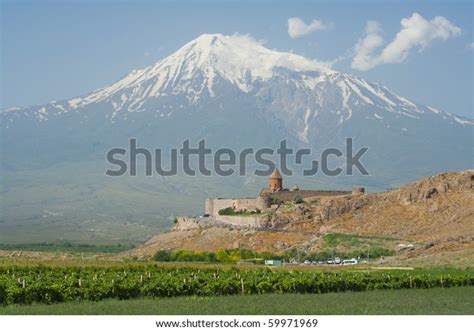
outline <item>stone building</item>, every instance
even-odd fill
[[[230,198],[228,199],[224,198],[206,199],[205,204],[205,214],[212,216],[219,216],[219,211],[229,207],[237,211],[261,211],[270,207],[269,196],[270,194],[284,191],[288,191],[283,188],[283,180],[281,175],[277,168],[274,169],[268,180],[268,187],[261,190],[261,191],[258,197],[246,198]]]
[[[183,217],[177,218],[178,222],[177,226],[185,228],[216,224],[226,224],[234,226],[241,226],[257,228],[262,227],[262,221],[265,217],[263,212],[273,209],[272,202],[275,206],[275,201],[279,201],[278,204],[294,201],[296,197],[303,198],[303,199],[320,196],[343,196],[364,194],[364,188],[360,187],[355,187],[352,191],[320,190],[310,190],[300,189],[298,185],[294,185],[291,190],[283,187],[283,179],[278,169],[274,169],[268,180],[268,186],[262,189],[257,197],[241,198],[210,198],[205,200],[205,215],[199,218],[191,217]],[[219,211],[227,208],[231,208],[236,212],[245,212],[232,215],[219,215]]]
[[[283,183],[282,177],[280,173],[276,167],[275,167],[270,177],[269,178],[269,183],[268,187],[271,193],[277,192],[282,190],[283,188]]]

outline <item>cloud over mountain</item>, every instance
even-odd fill
[[[358,41],[355,47],[355,54],[351,66],[352,68],[364,71],[369,70],[383,64],[403,62],[412,52],[417,50],[421,52],[432,43],[437,40],[445,41],[461,34],[461,29],[442,16],[437,16],[429,21],[417,13],[413,13],[411,17],[401,19],[402,28],[397,34],[393,40],[382,49],[378,55],[374,54],[377,49],[383,45],[384,41],[382,34],[382,30],[379,23],[374,21],[367,22],[365,36]]]
[[[308,24],[304,22],[301,18],[296,17],[292,17],[288,19],[288,33],[291,38],[298,38],[316,31],[325,30],[333,26],[333,23],[325,23],[320,20],[313,20]]]

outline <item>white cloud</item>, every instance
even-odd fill
[[[401,24],[402,28],[391,42],[383,48],[378,55],[374,55],[375,50],[382,46],[384,42],[382,35],[382,31],[379,23],[374,21],[367,22],[367,24],[364,38],[360,39],[355,46],[355,54],[351,66],[352,68],[365,71],[380,65],[390,63],[400,63],[404,61],[412,51],[417,50],[421,52],[435,40],[440,40],[445,41],[453,37],[460,35],[461,29],[453,24],[444,17],[438,16],[429,21],[415,12],[411,17],[402,19]]]
[[[325,23],[319,20],[312,20],[308,25],[301,19],[297,17],[293,17],[288,19],[288,33],[291,38],[297,38],[319,30],[325,30],[332,27],[333,23]]]
[[[365,32],[366,36],[358,41],[355,47],[355,55],[352,62],[351,67],[361,70],[366,70],[370,69],[373,62],[373,52],[379,47],[383,44],[383,38],[381,35],[381,28],[379,23],[375,21],[368,21],[366,27]]]
[[[469,43],[467,44],[467,48],[471,50],[474,50],[474,42]]]

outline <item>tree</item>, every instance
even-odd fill
[[[170,251],[164,250],[160,250],[156,252],[153,257],[153,260],[158,261],[163,261],[165,262],[170,261]]]

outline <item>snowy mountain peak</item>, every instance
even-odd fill
[[[130,137],[136,137],[142,146],[174,148],[184,140],[195,142],[205,139],[209,146],[230,148],[236,151],[249,147],[276,147],[284,138],[290,145],[311,148],[313,158],[328,147],[345,149],[346,137],[354,138],[354,151],[363,147],[370,148],[362,163],[369,166],[370,178],[364,180],[385,186],[393,178],[406,178],[407,174],[436,172],[472,167],[472,136],[474,121],[416,103],[395,93],[388,88],[351,75],[334,71],[318,62],[293,54],[271,50],[248,36],[207,34],[190,41],[175,52],[155,64],[140,70],[134,70],[117,82],[81,97],[30,107],[0,110],[0,127],[4,158],[1,162],[11,168],[18,167],[23,170],[34,162],[40,167],[50,164],[73,162],[75,171],[82,160],[89,161],[100,156],[101,163],[108,148],[125,144]],[[330,158],[339,166],[343,166],[344,159]],[[303,162],[310,162],[310,158],[305,156]]]
[[[327,73],[335,72],[324,64],[292,53],[288,53],[271,50],[263,46],[262,43],[248,36],[242,35],[225,36],[220,34],[203,34],[185,45],[171,56],[174,60],[180,60],[183,58],[196,61],[192,64],[198,65],[196,66],[214,64],[216,70],[229,77],[238,78],[244,72],[249,71],[254,78],[268,78],[272,76],[275,68],[285,68],[289,70],[298,72],[309,71],[315,71]]]
[[[204,91],[208,92],[210,96],[215,96],[212,87],[217,76],[235,85],[243,92],[251,91],[255,82],[268,80],[273,77],[278,70],[285,70],[298,73],[312,73],[313,76],[335,74],[336,72],[323,63],[294,54],[270,50],[254,39],[248,36],[240,35],[225,36],[220,34],[204,34],[187,43],[175,52],[152,66],[139,70],[134,70],[122,79],[111,85],[95,91],[86,97],[69,100],[69,107],[76,108],[95,102],[113,99],[118,95],[120,100],[134,98],[135,106],[143,102],[150,97],[158,97],[164,94],[189,93],[194,98]],[[121,102],[114,101],[117,105]]]
[[[301,72],[310,71],[328,74],[335,72],[323,64],[295,54],[276,51],[265,48],[261,43],[250,37],[241,35],[226,36],[219,34],[204,34],[187,43],[173,54],[146,70],[153,75],[165,71],[169,72],[173,78],[173,83],[184,80],[191,80],[198,72],[203,73],[207,85],[211,86],[215,76],[218,75],[237,86],[243,91],[247,92],[252,88],[251,84],[257,80],[265,80],[273,77],[278,67],[294,72]]]
[[[26,108],[25,113],[31,112],[40,121],[45,121],[53,114],[57,115],[73,110],[77,110],[98,104],[111,112],[105,115],[112,123],[118,118],[127,119],[128,113],[151,111],[155,117],[168,117],[180,109],[190,106],[194,108],[201,101],[211,101],[215,96],[222,97],[229,93],[234,96],[241,92],[256,100],[254,104],[289,127],[303,142],[308,142],[315,127],[327,116],[324,121],[336,128],[351,119],[362,118],[370,121],[374,120],[389,128],[389,118],[404,118],[417,121],[424,117],[435,117],[454,124],[473,125],[474,121],[418,104],[398,95],[386,87],[368,82],[361,78],[338,72],[319,62],[296,54],[277,51],[266,48],[262,43],[246,35],[204,34],[184,45],[172,54],[153,65],[143,69],[132,71],[119,81],[84,96],[61,102],[54,102],[38,107]],[[24,110],[11,110],[16,114]]]

